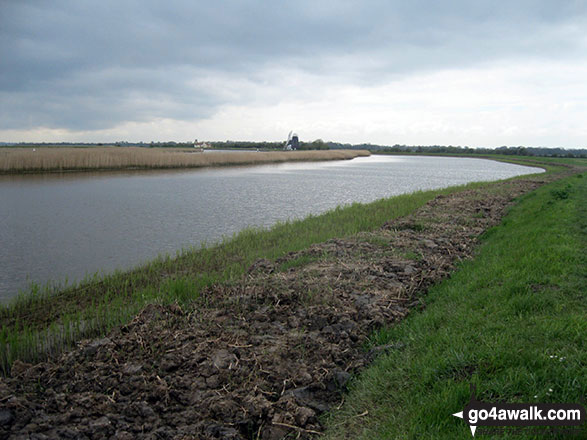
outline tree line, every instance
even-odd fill
[[[495,148],[473,148],[466,146],[443,146],[439,145],[423,146],[396,145],[390,146],[371,144],[358,144],[354,145],[329,142],[328,145],[333,149],[366,149],[373,152],[408,153],[450,154],[475,155],[497,154],[504,155],[554,157],[568,157],[572,158],[587,157],[587,149],[573,149],[538,147],[512,146],[503,146]]]
[[[372,144],[368,143],[354,144],[331,142],[326,142],[320,139],[309,142],[300,142],[300,150],[356,149],[367,150],[378,153],[399,153],[410,154],[414,153],[472,155],[487,155],[493,154],[523,156],[582,158],[587,157],[587,149],[567,149],[559,147],[552,148],[544,147],[504,146],[493,148],[482,147],[474,148],[467,146],[443,146],[439,145],[419,146],[402,145],[396,144],[392,146]],[[153,142],[134,142],[118,141],[111,143],[93,143],[69,142],[47,143],[28,143],[24,142],[14,143],[0,142],[0,146],[32,147],[37,146],[113,146],[125,147],[125,146],[186,148],[193,147],[193,142],[177,142],[173,141]],[[211,147],[217,149],[239,149],[282,150],[285,142],[230,141],[232,140],[207,142]]]

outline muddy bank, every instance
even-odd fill
[[[345,239],[332,240],[289,255],[276,261],[260,260],[251,267],[247,276],[237,283],[211,287],[193,309],[150,305],[128,324],[101,339],[84,342],[55,361],[31,365],[15,362],[11,378],[0,379],[0,437],[21,438],[144,438],[163,439],[200,438],[243,439],[312,438],[322,430],[318,415],[341,404],[341,391],[353,374],[384,350],[401,350],[401,346],[378,347],[368,352],[363,347],[372,330],[403,318],[411,308],[423,305],[422,296],[431,284],[448,275],[458,261],[471,256],[479,235],[499,221],[514,198],[539,186],[549,176],[537,176],[434,199],[414,214],[383,225],[381,229]]]

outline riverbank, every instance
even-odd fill
[[[29,297],[2,311],[2,338],[5,369],[14,359],[39,358],[41,347],[55,349],[84,335],[103,334],[114,328],[108,338],[89,341],[55,361],[30,366],[16,361],[11,378],[0,383],[0,395],[14,397],[1,403],[12,432],[51,432],[57,435],[56,427],[105,436],[126,432],[131,436],[141,435],[135,422],[140,418],[143,430],[200,433],[202,437],[253,437],[258,433],[272,439],[291,431],[306,436],[322,430],[318,415],[327,409],[338,406],[340,391],[352,373],[368,363],[380,349],[362,350],[373,329],[402,318],[415,306],[428,286],[447,275],[460,260],[469,257],[479,234],[497,223],[514,197],[561,176],[552,169],[548,173],[491,184],[486,183],[410,195],[336,210],[321,216],[277,226],[270,231],[244,231],[234,240],[217,247],[158,262],[131,273],[117,275],[50,296]],[[118,322],[127,322],[142,309],[131,323],[118,328]]]
[[[108,147],[70,148],[49,147],[36,149],[12,148],[0,149],[0,174],[42,173],[55,172],[129,170],[162,169],[193,168],[262,164],[301,161],[345,160],[361,156],[368,156],[370,152],[361,150],[279,151],[261,152],[198,152],[192,149],[149,148],[135,147]]]
[[[334,412],[327,422],[327,439],[439,439],[470,438],[470,429],[462,420],[451,415],[462,411],[471,398],[470,384],[476,387],[476,398],[483,402],[530,403],[582,403],[587,391],[587,380],[584,336],[587,332],[587,313],[585,268],[587,264],[587,182],[584,173],[547,185],[522,197],[500,225],[489,230],[482,236],[482,244],[475,259],[463,262],[451,278],[432,287],[421,301],[422,310],[398,325],[385,327],[372,335],[368,347],[385,347],[384,353],[353,382],[341,411]],[[513,428],[501,430],[495,439],[568,438],[570,433],[553,431],[541,426],[539,431],[512,432]],[[572,438],[585,438],[587,426],[583,426]],[[486,427],[478,427],[475,436],[487,436]]]

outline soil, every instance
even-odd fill
[[[274,261],[258,260],[239,283],[212,286],[194,307],[148,305],[133,321],[100,339],[81,341],[76,348],[54,360],[33,365],[15,361],[10,378],[0,378],[0,438],[135,439],[248,439],[315,438],[323,429],[319,416],[341,404],[342,394],[349,379],[382,352],[403,348],[395,345],[366,349],[372,331],[403,319],[413,307],[424,307],[424,294],[430,285],[449,275],[459,261],[471,257],[480,234],[498,223],[514,199],[544,183],[548,176],[536,176],[435,198],[412,215],[389,222],[376,231],[318,244]]]

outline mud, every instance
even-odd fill
[[[184,310],[177,306],[148,305],[133,321],[101,339],[81,342],[76,349],[55,360],[34,365],[15,362],[10,378],[0,379],[0,437],[20,438],[123,439],[246,439],[315,438],[323,429],[318,416],[340,405],[347,380],[380,353],[403,348],[397,345],[365,349],[369,337],[376,328],[401,320],[416,306],[424,307],[423,296],[430,285],[448,276],[460,260],[471,257],[480,234],[499,222],[514,198],[543,184],[541,177],[504,183],[434,199],[412,215],[386,224],[378,231],[325,242],[274,261],[259,260],[237,284],[212,286],[193,309]]]

